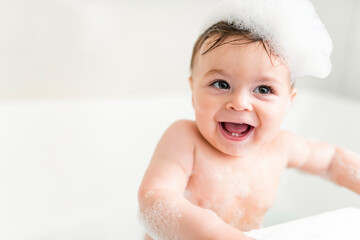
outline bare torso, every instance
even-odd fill
[[[213,211],[227,223],[237,228],[242,231],[248,231],[252,229],[261,227],[262,222],[265,214],[272,204],[274,199],[278,182],[286,164],[284,159],[275,153],[282,152],[274,148],[276,144],[270,143],[267,148],[272,150],[263,150],[246,161],[238,161],[233,158],[225,156],[210,145],[202,138],[200,134],[196,134],[197,138],[195,150],[193,171],[189,177],[188,184],[185,191],[184,196],[196,205]]]
[[[211,210],[215,213],[225,222],[242,231],[251,231],[249,230],[260,228],[265,214],[272,204],[274,199],[278,183],[282,173],[286,166],[285,158],[281,156],[279,149],[279,144],[276,144],[276,140],[262,147],[260,151],[249,158],[240,160],[236,158],[228,156],[220,152],[209,144],[201,135],[193,122],[194,127],[195,149],[193,165],[184,194],[184,197],[194,204],[203,208]],[[152,239],[148,235],[146,239]]]

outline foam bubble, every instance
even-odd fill
[[[244,174],[240,172],[236,172],[233,176],[232,188],[231,191],[237,196],[244,198],[250,195],[251,191],[248,177],[244,177],[246,176]]]
[[[146,195],[144,195],[146,199],[155,194],[155,192],[153,191],[149,191],[144,194]]]
[[[202,177],[205,182],[208,179],[206,178],[215,179],[223,186],[223,190],[226,195],[233,196],[237,196],[243,198],[245,198],[251,194],[250,181],[249,177],[244,174],[238,169],[234,169],[229,166],[212,166],[207,168],[207,170]]]
[[[336,157],[336,162],[338,166],[342,167],[353,180],[360,183],[360,169],[354,168],[357,166],[352,166],[341,157],[340,154],[337,154]],[[358,166],[360,166],[360,159],[359,155],[354,152],[351,151],[346,149],[343,149],[345,156],[353,161],[354,165],[357,163]]]
[[[360,155],[346,149],[341,149],[341,151],[336,151],[333,157],[332,166],[331,168],[335,168],[337,171],[331,170],[320,176],[326,179],[334,182],[338,183],[342,180],[343,174],[346,174],[349,184],[353,185],[357,189],[351,189],[356,192],[360,191],[360,188],[357,187],[360,186]]]
[[[188,190],[190,189],[185,189],[184,194],[183,192],[183,197],[187,199],[188,200],[193,203],[196,202],[193,195],[192,191]]]
[[[147,208],[139,215],[141,224],[143,225],[147,232],[153,239],[162,240],[166,240],[170,239],[179,240],[179,221],[181,214],[176,207],[177,200],[171,201],[164,199],[157,199],[152,206]]]
[[[238,227],[239,224],[244,217],[245,215],[245,209],[243,208],[238,208],[234,209],[234,211],[233,216],[229,224],[234,227]]]
[[[241,230],[244,232],[250,231],[256,229],[262,228],[262,224],[263,220],[262,218],[258,218],[254,219],[252,222],[246,223],[242,223]]]
[[[306,75],[311,75],[320,78],[325,78],[331,71],[331,64],[330,57],[333,47],[331,39],[324,25],[319,18],[312,4],[309,0],[228,0],[221,2],[210,11],[205,20],[201,33],[214,24],[220,21],[224,21],[233,23],[240,29],[250,30],[254,34],[268,42],[273,52],[282,58],[289,68],[292,79],[300,78]]]

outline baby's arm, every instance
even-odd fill
[[[282,132],[283,143],[285,144],[285,149],[289,160],[288,163],[288,167],[295,167],[307,172],[320,175],[328,178],[334,182],[351,190],[359,194],[360,194],[360,156],[347,150],[337,147],[327,143],[309,140],[304,139],[294,134],[287,132]]]
[[[222,221],[216,214],[209,210],[198,207],[183,197],[183,193],[186,187],[189,176],[192,170],[195,150],[194,139],[195,126],[189,121],[178,121],[169,127],[158,144],[144,177],[138,193],[138,197],[141,219],[146,229],[147,233],[156,239],[184,239],[188,240],[209,239],[248,239],[244,234]]]

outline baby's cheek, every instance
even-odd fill
[[[275,109],[274,111],[268,110],[264,115],[266,116],[262,119],[261,124],[261,126],[264,128],[266,133],[265,134],[269,135],[269,139],[270,137],[271,139],[276,136],[276,135],[279,131],[284,117],[282,113],[283,112],[277,112]]]

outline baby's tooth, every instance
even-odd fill
[[[232,133],[232,136],[238,136],[240,135],[236,133]]]

